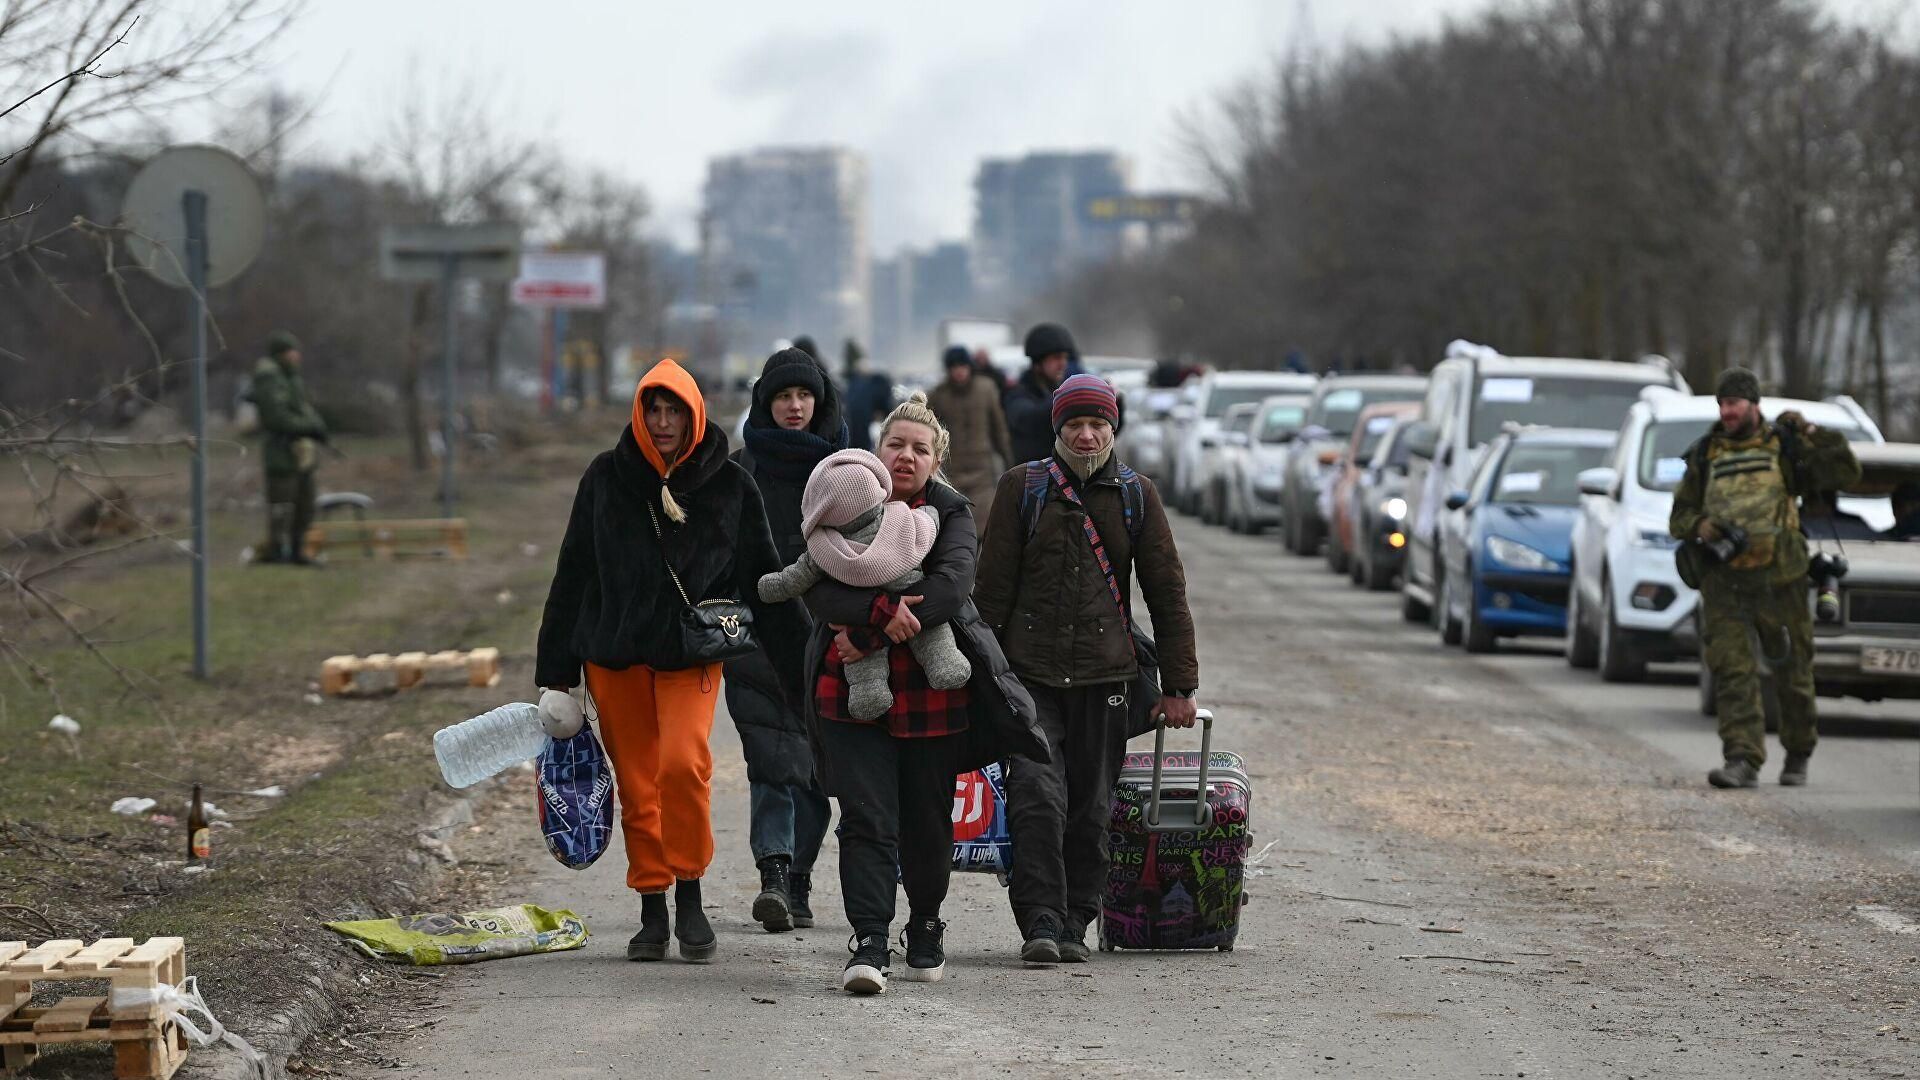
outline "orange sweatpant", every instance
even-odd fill
[[[640,664],[617,671],[587,664],[586,681],[599,715],[599,735],[613,767],[628,865],[628,887],[641,893],[665,892],[678,879],[700,879],[713,858],[714,846],[710,814],[710,787],[713,765],[709,742],[722,674],[721,663],[683,670],[659,671]]]

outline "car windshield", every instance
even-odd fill
[[[1577,478],[1581,471],[1605,464],[1611,448],[1599,445],[1575,446],[1520,443],[1511,449],[1502,464],[1489,498],[1489,502],[1560,506],[1576,506],[1579,501]]]
[[[1240,410],[1223,420],[1223,430],[1230,432],[1249,432],[1257,415],[1257,410]]]
[[[1288,404],[1271,406],[1265,412],[1261,420],[1260,437],[1263,443],[1281,443],[1297,433],[1303,425],[1306,411],[1305,406]]]
[[[1425,390],[1417,386],[1388,388],[1384,387],[1348,386],[1331,389],[1316,401],[1308,423],[1328,429],[1334,436],[1345,437],[1351,435],[1360,413],[1367,405],[1381,402],[1412,401],[1421,400]]]
[[[1653,379],[1646,382],[1587,378],[1484,376],[1479,379],[1472,410],[1471,435],[1474,446],[1490,442],[1508,422],[1526,425],[1610,429],[1618,427],[1644,386],[1657,384]]]
[[[1272,386],[1229,386],[1215,385],[1208,395],[1205,415],[1209,418],[1220,418],[1232,404],[1256,403],[1278,392],[1284,392]]]
[[[1367,419],[1366,423],[1359,433],[1359,443],[1353,456],[1354,461],[1369,461],[1382,440],[1393,427],[1396,421],[1395,417],[1388,415],[1377,415]]]
[[[1651,423],[1643,432],[1638,453],[1638,481],[1643,488],[1655,491],[1671,491],[1677,488],[1685,473],[1684,453],[1691,444],[1707,433],[1713,423],[1710,419]],[[1833,430],[1842,432],[1850,442],[1871,441],[1870,433],[1851,425],[1830,425]]]

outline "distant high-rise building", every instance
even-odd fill
[[[891,258],[873,261],[873,315],[876,364],[897,371],[937,371],[939,366],[939,330],[942,320],[975,315],[968,246],[963,243],[949,241],[924,250],[903,249]]]
[[[1109,225],[1091,220],[1086,207],[1092,198],[1124,194],[1129,187],[1126,163],[1115,153],[1104,151],[1076,153],[1033,153],[1017,159],[983,159],[976,175],[972,279],[977,296],[1003,309],[1040,294],[1077,265],[1114,257],[1120,252],[1121,232]]]
[[[768,148],[712,159],[704,191],[702,227],[703,284],[708,302],[719,308],[729,329],[728,354],[762,359],[776,339],[808,334],[817,341],[830,365],[837,365],[842,341],[850,336],[868,344],[871,335],[868,170],[864,157],[847,149],[829,148]]]

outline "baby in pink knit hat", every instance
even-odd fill
[[[826,457],[810,476],[802,497],[802,530],[808,548],[790,567],[761,577],[757,588],[764,601],[777,602],[799,597],[825,576],[851,587],[900,591],[924,578],[920,566],[932,548],[939,530],[938,513],[931,507],[910,508],[905,503],[889,501],[891,482],[884,464],[869,451],[849,448]],[[958,647],[949,625],[927,626],[907,642],[932,687],[950,690],[966,685],[971,676],[971,665]],[[887,713],[895,698],[889,682],[890,666],[888,650],[876,650],[845,666],[849,692],[848,711],[857,720],[874,720]]]

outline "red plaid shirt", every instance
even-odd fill
[[[970,692],[967,686],[946,690],[932,687],[908,645],[893,646],[881,630],[902,606],[899,598],[883,592],[873,600],[869,627],[850,627],[848,633],[854,645],[867,652],[877,648],[889,648],[890,682],[895,701],[885,714],[873,721],[857,720],[848,714],[849,689],[839,648],[830,642],[815,690],[816,709],[823,719],[853,723],[879,723],[895,738],[935,737],[963,732],[968,728]]]

